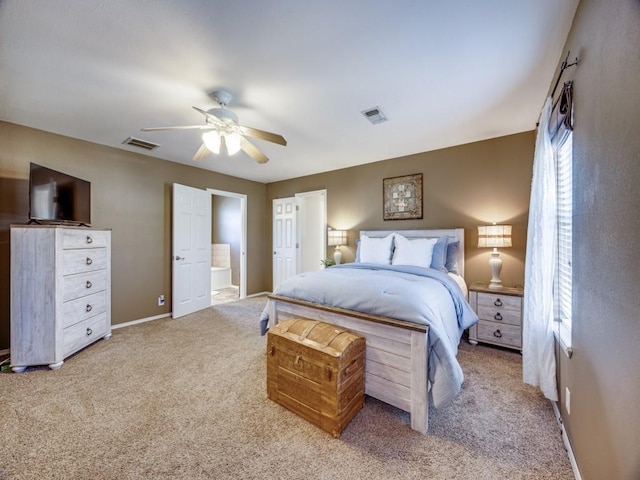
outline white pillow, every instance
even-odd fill
[[[365,235],[361,235],[360,240],[360,262],[365,263],[384,264],[389,265],[391,261],[393,242],[394,235],[393,233],[383,238],[371,238]]]
[[[433,249],[437,241],[435,238],[421,238],[409,240],[401,235],[395,234],[395,247],[392,262],[393,265],[408,265],[429,268],[431,264]]]

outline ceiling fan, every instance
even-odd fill
[[[224,90],[218,90],[211,93],[211,97],[221,106],[207,110],[193,106],[193,108],[205,116],[205,125],[200,125],[157,127],[141,128],[142,131],[177,130],[199,129],[205,131],[202,136],[203,143],[194,155],[193,161],[201,161],[210,151],[216,154],[220,153],[221,146],[224,144],[228,154],[232,155],[242,150],[257,162],[264,165],[269,159],[245,137],[252,137],[285,146],[287,143],[283,136],[273,133],[245,126],[239,124],[237,114],[225,108],[232,98],[231,94]]]

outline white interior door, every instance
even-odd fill
[[[296,221],[298,233],[297,242],[299,246],[298,250],[297,269],[298,273],[307,272],[322,269],[321,261],[326,258],[326,247],[327,241],[326,234],[327,230],[326,213],[326,190],[318,190],[309,192],[295,193],[298,208]]]
[[[172,265],[172,317],[176,318],[210,307],[211,301],[211,194],[203,190],[178,184],[173,184],[173,200]]]
[[[277,199],[273,199],[273,289],[283,281],[297,273],[296,214],[296,200],[294,196],[289,198]]]

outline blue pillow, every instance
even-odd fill
[[[430,268],[438,270],[447,273],[446,264],[447,245],[450,237],[446,236],[439,237],[433,249],[431,263]]]
[[[447,244],[446,252],[447,250],[446,258],[445,267],[447,271],[455,274],[459,274],[458,269],[458,264],[457,260],[459,255],[460,245],[460,241],[456,241]]]

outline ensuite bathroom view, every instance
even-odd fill
[[[214,194],[212,198],[211,267],[211,306],[227,303],[238,300],[240,291],[240,244],[242,225],[240,199],[232,197]]]
[[[232,276],[231,257],[231,244],[212,244],[211,249],[212,254],[211,269],[211,304],[216,305],[231,302],[239,299],[239,286],[233,284]]]

